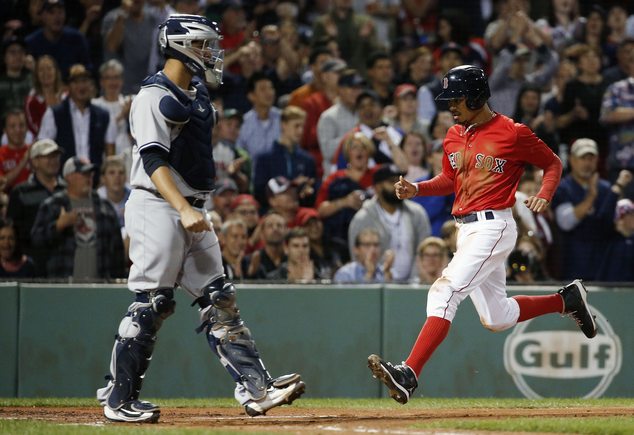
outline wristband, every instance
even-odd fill
[[[417,196],[419,192],[419,190],[418,183],[414,183],[414,186],[416,190],[415,191],[415,195],[413,196]]]

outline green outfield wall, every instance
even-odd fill
[[[634,397],[634,329],[631,325],[631,308],[634,304],[634,288],[590,287],[590,303],[597,312],[599,335],[590,341],[581,334],[572,320],[554,314],[523,323],[508,331],[493,333],[483,328],[470,300],[462,304],[448,337],[425,368],[416,394],[431,397]],[[254,335],[264,361],[273,376],[295,371],[301,373],[307,383],[307,397],[379,397],[387,394],[379,383],[372,379],[366,366],[366,355],[375,352],[397,363],[406,358],[425,318],[427,287],[412,286],[260,285],[239,285],[238,300],[243,317]],[[57,285],[0,283],[3,301],[0,305],[0,397],[87,397],[103,385],[114,337],[120,320],[133,297],[123,285]],[[179,289],[175,314],[166,320],[159,334],[154,356],[145,380],[144,397],[227,397],[233,394],[233,382],[210,350],[203,334],[195,334],[199,316],[187,295]],[[555,289],[547,287],[510,287],[509,295],[548,293]]]

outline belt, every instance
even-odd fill
[[[183,198],[193,207],[198,208],[203,208],[205,204],[206,200],[202,198],[192,196],[188,196]],[[143,187],[134,187],[137,189],[143,190],[148,192],[159,198],[164,199],[161,194],[157,191]]]
[[[462,224],[470,223],[475,222],[481,220],[491,220],[495,219],[493,211],[488,211],[484,212],[482,219],[479,214],[475,212],[463,215],[452,215],[457,223]]]

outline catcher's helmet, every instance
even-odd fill
[[[178,60],[184,63],[194,75],[201,77],[209,84],[218,85],[222,82],[224,51],[219,48],[219,42],[222,38],[216,23],[209,20],[203,16],[183,14],[175,14],[168,17],[166,21],[159,26],[159,45],[164,55]],[[203,41],[202,47],[192,46],[192,41]]]
[[[470,65],[463,65],[451,69],[444,77],[442,81],[442,91],[436,98],[436,100],[445,100],[458,99],[464,97],[466,98],[466,104],[469,109],[474,110],[481,108],[486,102],[490,96],[490,90],[488,84],[486,75],[481,68]]]

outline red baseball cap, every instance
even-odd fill
[[[235,197],[232,202],[230,206],[231,210],[235,210],[238,207],[243,204],[248,204],[253,205],[257,208],[259,208],[259,204],[258,203],[252,195],[248,194],[240,194]]]
[[[400,98],[409,94],[416,96],[417,92],[417,87],[412,84],[408,83],[404,83],[396,87],[395,91],[394,92],[394,98]]]
[[[320,219],[319,214],[315,208],[309,208],[302,207],[298,209],[296,217],[296,223],[297,221],[301,227],[307,224],[309,220],[314,218],[316,219]]]

